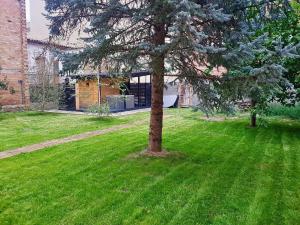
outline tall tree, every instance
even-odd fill
[[[199,80],[204,88],[211,76],[200,68],[204,66],[211,67],[220,64],[222,54],[226,49],[224,38],[230,39],[232,43],[237,43],[241,36],[245,36],[243,25],[240,21],[245,10],[254,4],[259,6],[263,3],[272,1],[255,0],[251,1],[233,0],[222,1],[218,0],[46,0],[46,8],[51,24],[51,32],[53,36],[67,37],[74,31],[83,31],[85,37],[85,49],[77,54],[65,56],[69,70],[75,70],[87,64],[97,67],[103,60],[108,63],[109,72],[116,75],[124,75],[134,70],[149,69],[152,74],[152,100],[148,152],[153,153],[162,152],[163,102],[163,90],[164,76],[166,72],[176,73],[180,79],[194,79]]]
[[[232,41],[234,36],[230,35],[223,39],[226,49],[222,57],[219,61],[227,70],[222,77],[212,77],[202,80],[190,78],[190,82],[194,84],[194,88],[201,100],[199,108],[209,114],[215,111],[232,112],[237,101],[251,100],[251,122],[251,126],[256,127],[257,114],[265,114],[270,101],[278,100],[290,103],[294,102],[296,94],[294,88],[293,82],[285,75],[292,73],[288,71],[292,66],[286,66],[287,62],[299,62],[299,43],[297,30],[299,25],[296,13],[288,1],[274,0],[276,1],[257,1],[257,5],[251,3],[240,12],[231,11],[234,17],[239,18],[243,28],[241,31],[237,42]],[[227,10],[231,10],[231,7],[227,8]]]
[[[290,0],[290,8],[286,10],[284,17],[274,20],[267,21],[264,27],[255,34],[260,35],[266,32],[269,36],[269,46],[275,39],[280,39],[283,45],[284,46],[300,43],[300,3],[295,0]],[[300,66],[299,68],[300,61],[300,57],[294,58],[288,58],[283,61],[283,65],[288,71],[284,73],[284,77],[288,79],[294,86],[297,92],[296,101],[300,101]],[[287,91],[285,91],[276,96],[277,99],[280,103],[291,106],[296,102],[290,101],[290,95],[295,93],[292,93],[284,87],[282,88]],[[300,53],[300,50],[297,52]]]
[[[49,105],[53,107],[58,107],[59,103],[59,99],[61,92],[58,82],[59,70],[56,59],[53,56],[49,57],[47,52],[48,46],[36,57],[37,65],[32,70],[30,77],[31,82],[30,87],[30,99],[33,106],[39,110],[44,111]]]

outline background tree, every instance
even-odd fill
[[[285,46],[280,40],[273,41],[270,48],[268,36],[262,36],[254,42],[246,45],[242,45],[242,48],[239,48],[236,53],[230,56],[230,61],[235,61],[235,66],[232,66],[228,72],[222,79],[221,85],[217,84],[218,92],[222,102],[224,97],[227,101],[235,104],[237,100],[250,100],[251,102],[250,108],[251,116],[251,126],[256,127],[257,114],[263,115],[267,113],[268,106],[270,101],[279,100],[276,96],[287,96],[283,99],[287,102],[295,102],[296,94],[293,84],[284,76],[287,71],[284,67],[284,62],[288,59],[293,59],[298,58],[298,51],[299,45],[289,45]],[[248,57],[244,57],[243,61],[239,62],[238,57],[242,54],[248,54]]]
[[[56,69],[57,65],[56,61],[52,58],[46,57],[46,51],[43,51],[37,58],[38,63],[33,74],[30,75],[30,97],[32,104],[38,109],[44,111],[49,105],[53,106],[58,107],[60,98],[61,98],[61,93],[59,85],[57,80],[59,73],[58,69]]]
[[[224,39],[236,44],[243,37],[247,36],[247,32],[244,28],[242,22],[247,18],[243,13],[254,5],[266,7],[273,2],[257,0],[252,1],[230,0],[226,1],[216,0],[93,0],[46,0],[46,7],[51,24],[51,32],[53,36],[67,37],[75,30],[84,32],[86,45],[83,51],[76,54],[65,56],[65,61],[68,65],[68,69],[75,70],[88,64],[96,68],[104,59],[107,63],[110,74],[123,75],[135,70],[149,69],[152,74],[152,100],[148,150],[150,153],[161,152],[163,117],[163,96],[164,76],[166,72],[176,74],[182,80],[196,81],[201,84],[197,87],[204,93],[211,78],[210,74],[200,69],[203,65],[211,67],[221,64],[222,56],[227,47]]]
[[[191,79],[190,82],[194,83],[194,87],[201,101],[199,108],[207,113],[211,113],[215,111],[232,112],[237,101],[251,100],[251,126],[256,126],[256,115],[266,113],[269,102],[276,100],[290,104],[295,102],[296,93],[294,88],[295,78],[290,70],[292,66],[288,68],[287,62],[299,62],[299,45],[297,39],[298,33],[293,30],[297,30],[298,22],[295,25],[296,12],[288,2],[280,1],[274,1],[267,3],[260,0],[259,4],[254,5],[250,5],[241,13],[231,13],[242,21],[244,35],[240,35],[237,43],[232,42],[232,36],[223,40],[227,49],[219,62],[227,68],[227,72],[223,74],[223,77],[214,77],[210,79],[202,80]],[[279,30],[286,29],[284,33]],[[290,17],[294,18],[292,21]]]
[[[297,45],[300,41],[300,3],[294,0],[292,0],[289,8],[285,9],[284,16],[279,18],[266,21],[261,28],[256,30],[255,36],[260,36],[267,33],[268,37],[267,43],[268,48],[272,48],[273,43],[280,40],[283,46],[293,45]],[[287,57],[282,59],[282,64],[286,69],[283,75],[295,88],[295,92],[291,91],[289,87],[282,86],[283,92],[279,93],[275,96],[276,100],[285,105],[294,105],[296,101],[300,101],[300,70],[299,66],[300,62],[300,57]],[[296,93],[296,97],[294,96]]]

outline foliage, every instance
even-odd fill
[[[9,91],[10,94],[15,94],[16,92],[14,88],[13,87],[9,87],[9,81],[8,83],[6,76],[5,78],[1,80],[0,78],[0,92],[1,90],[4,91]],[[2,107],[0,103],[0,111]],[[0,96],[0,100],[1,98],[3,96]],[[0,69],[1,71],[1,66]]]
[[[0,90],[7,90],[7,82],[3,80],[0,80]]]
[[[61,91],[58,85],[50,84],[48,84],[44,86],[42,85],[31,85],[30,88],[30,97],[34,107],[35,108],[43,111],[49,107],[52,107],[57,108],[59,99],[61,95],[59,94]]]
[[[283,93],[289,93],[289,98],[284,100],[292,104],[295,100],[296,94],[295,94],[293,85],[284,77],[284,73],[288,70],[284,69],[283,61],[289,58],[293,59],[298,57],[297,49],[300,45],[293,46],[293,45],[284,46],[281,41],[273,41],[271,49],[268,45],[268,39],[266,36],[262,36],[254,42],[244,45],[233,54],[237,55],[229,60],[238,61],[237,57],[245,51],[247,54],[251,53],[250,57],[245,58],[239,64],[237,63],[233,66],[224,77],[222,85],[216,85],[220,90],[219,92],[225,99],[236,100],[250,99],[252,102],[252,110],[255,110],[262,115],[268,106],[268,102],[276,100],[276,96]]]
[[[0,78],[0,90],[6,90],[7,88],[7,83],[5,79],[3,80],[4,79],[1,80]],[[0,67],[0,72],[1,70],[1,65]]]
[[[75,90],[75,84],[71,82],[69,78],[65,78],[64,83],[60,86],[61,90],[61,95],[59,98],[59,109],[71,110],[75,110],[76,109],[75,102],[76,95]]]
[[[159,121],[150,125],[150,135],[158,134],[155,140],[161,140],[163,77],[166,72],[177,75],[180,81],[186,80],[193,85],[200,98],[202,107],[208,113],[218,108],[227,111],[232,109],[231,104],[241,96],[228,96],[229,90],[222,90],[222,86],[233,88],[237,83],[229,83],[214,77],[210,73],[215,66],[225,66],[229,72],[229,77],[239,71],[250,83],[251,77],[262,75],[264,82],[274,79],[275,89],[279,86],[278,82],[284,82],[283,87],[289,87],[288,83],[282,79],[283,68],[277,61],[277,55],[283,55],[291,46],[281,46],[279,39],[275,49],[270,49],[262,43],[260,37],[253,39],[253,31],[261,29],[267,21],[281,18],[285,15],[285,11],[289,6],[289,2],[285,0],[254,0],[250,1],[234,0],[223,1],[219,0],[206,1],[200,0],[143,0],[131,1],[117,0],[105,1],[83,0],[46,0],[46,7],[51,24],[51,32],[53,36],[67,37],[75,30],[84,31],[86,44],[83,50],[78,53],[65,55],[64,60],[67,70],[73,71],[90,64],[96,69],[104,61],[110,73],[118,76],[136,70],[149,69],[153,74],[152,90],[153,94],[152,121]],[[258,109],[265,105],[263,99],[269,98],[268,87],[255,86],[248,93],[256,93],[260,91],[259,101],[255,101]],[[247,66],[255,64],[257,56],[262,56],[262,62],[252,67]],[[264,48],[261,52],[258,46],[253,50],[249,47],[256,45]],[[235,93],[241,94],[244,89],[240,88]],[[271,60],[276,57],[275,63]]]
[[[239,29],[239,18],[234,18],[228,13],[232,11],[241,11],[249,6],[249,3],[236,0],[227,1],[231,7],[224,13],[225,4],[221,1],[195,1],[189,0],[185,1],[177,0],[152,1],[142,0],[130,2],[116,0],[96,2],[92,0],[85,1],[79,0],[71,1],[61,0],[46,1],[46,8],[49,13],[48,17],[51,21],[51,32],[53,36],[67,37],[75,30],[80,29],[89,38],[84,38],[86,45],[82,51],[72,54],[68,53],[63,57],[65,68],[70,72],[86,65],[92,65],[97,69],[104,60],[110,74],[123,75],[130,71],[148,69],[154,71],[154,65],[151,57],[162,56],[166,59],[165,71],[176,73],[183,78],[190,75],[201,72],[198,65],[203,65],[208,58],[219,58],[218,53],[225,50],[222,41],[225,35],[235,28]],[[161,26],[162,43],[154,43],[155,28]],[[235,36],[239,36],[238,31]]]
[[[99,118],[108,117],[110,114],[110,107],[108,103],[103,103],[99,104],[96,104],[89,107],[88,111],[91,113],[92,113],[96,114]]]
[[[0,80],[0,90],[6,90],[7,92],[7,90],[11,93],[9,94],[13,94],[16,93],[15,89],[13,87],[9,87],[9,82],[7,81],[7,77],[3,78],[5,79]]]
[[[46,8],[51,23],[50,27],[52,36],[67,37],[75,30],[84,32],[85,48],[78,53],[65,55],[64,60],[67,69],[73,71],[88,65],[97,69],[101,68],[102,61],[111,75],[125,75],[136,70],[150,70],[152,74],[152,105],[149,138],[149,151],[161,151],[162,136],[163,104],[163,84],[166,71],[173,72],[177,71],[182,75],[187,74],[189,69],[197,70],[197,63],[202,61],[210,54],[216,54],[224,49],[220,46],[222,34],[225,28],[232,28],[229,15],[224,13],[218,0],[212,2],[188,0],[139,0],[135,1],[113,0],[104,1],[86,0],[46,0]],[[214,34],[214,38],[209,37]]]
[[[42,111],[49,107],[53,107],[57,108],[59,104],[59,100],[61,96],[61,89],[56,79],[58,79],[58,75],[54,69],[54,60],[48,58],[43,55],[39,56],[43,59],[43,63],[41,65],[37,65],[37,67],[33,74],[30,74],[30,99],[33,106],[38,109]],[[44,54],[46,53],[41,53]]]
[[[273,104],[269,107],[268,112],[268,116],[278,116],[285,117],[293,119],[297,119],[300,120],[300,106],[299,104],[295,106],[285,106],[277,104]]]
[[[275,20],[268,21],[262,29],[257,31],[256,35],[260,35],[264,33],[267,33],[269,37],[269,45],[271,45],[272,41],[280,39],[284,46],[294,44],[298,44],[300,41],[300,3],[294,0],[291,1],[290,9],[285,12],[285,17]],[[291,84],[295,87],[297,96],[296,96],[295,100],[298,101],[300,100],[300,70],[299,66],[300,62],[300,58],[287,58],[283,60],[283,66],[288,70],[284,73],[284,77],[288,79]],[[292,93],[284,87],[282,87],[284,91],[276,96],[281,103],[287,105],[292,105],[296,102],[290,102],[286,100],[290,99],[294,97],[289,95]],[[300,51],[298,48],[298,54]]]
[[[298,33],[285,33],[276,31],[281,25],[273,26],[272,24],[279,24],[286,23],[291,25],[286,29],[290,29],[294,25],[295,21],[288,18],[296,13],[289,4],[285,5],[282,1],[274,1],[270,4],[261,1],[261,5],[248,8],[242,16],[241,24],[243,23],[244,30],[241,31],[242,35],[237,44],[233,43],[231,37],[224,39],[227,47],[226,52],[220,61],[227,71],[223,73],[223,78],[213,77],[204,81],[191,79],[196,91],[201,101],[199,107],[207,113],[212,113],[215,111],[223,111],[231,113],[237,101],[251,101],[251,113],[255,118],[257,114],[265,115],[268,107],[268,102],[276,100],[286,104],[294,104],[296,100],[296,94],[293,83],[285,76],[290,68],[286,68],[286,62],[292,61],[299,62],[299,49],[300,45],[297,37]],[[285,34],[289,37],[290,41],[284,40]],[[233,16],[240,17],[239,13],[234,13]]]

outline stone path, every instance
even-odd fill
[[[100,130],[92,131],[79,134],[63,138],[51,140],[36,144],[26,146],[18,148],[11,150],[0,152],[0,160],[6,158],[7,158],[18,155],[23,153],[27,153],[36,151],[40,150],[44,148],[50,147],[62,144],[80,140],[100,135],[117,131],[128,128],[131,128],[137,125],[141,125],[141,124],[145,123],[145,121],[141,121],[132,124],[128,124],[118,125],[108,128]]]

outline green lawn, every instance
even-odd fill
[[[148,128],[146,124],[135,128],[58,146],[29,154],[24,154],[0,161],[0,224],[40,224],[98,224],[102,225],[119,224],[164,224],[191,225],[195,224],[234,225],[254,225],[258,224],[271,225],[300,225],[300,122],[294,121],[273,119],[268,128],[247,128],[248,120],[242,119],[219,122],[201,121],[197,113],[173,110],[166,113],[172,115],[165,120],[164,135],[164,148],[178,153],[168,158],[156,158],[136,157],[136,153],[144,149],[147,145]]]
[[[115,125],[129,123],[145,116],[145,114],[131,115],[132,116],[103,119],[99,119],[95,117],[82,115],[71,115],[50,113],[34,112],[10,113],[0,113],[0,151],[12,149],[14,148],[37,143],[44,141],[68,136],[88,131],[101,129]]]

